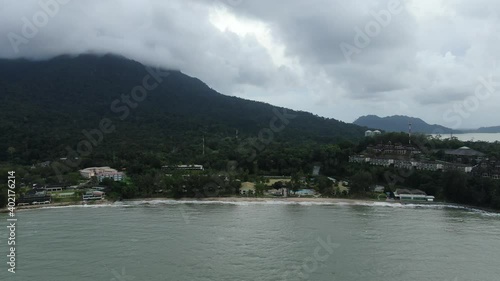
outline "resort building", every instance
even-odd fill
[[[487,159],[482,161],[477,165],[474,167],[472,171],[474,175],[479,176],[477,177],[490,178],[496,180],[500,180],[500,161],[496,160],[496,158],[491,158],[493,159]]]
[[[450,155],[458,156],[471,157],[483,157],[485,154],[481,152],[477,151],[465,146],[464,146],[454,150],[444,150],[445,154]]]
[[[419,154],[421,154],[420,150],[412,146],[408,145],[403,145],[398,143],[394,145],[390,142],[387,144],[378,144],[375,146],[368,146],[366,150],[367,153],[372,153],[378,155],[406,155],[411,156]]]
[[[75,192],[65,192],[63,193],[59,193],[55,195],[55,197],[60,198],[68,198],[73,197],[75,196]]]
[[[380,133],[382,132],[378,130],[370,131],[372,130],[368,130],[366,131],[365,132],[365,137],[372,137],[378,135],[382,134]]]
[[[255,183],[249,182],[242,182],[241,185],[240,190],[240,194],[243,195],[254,195],[256,191],[255,187]]]
[[[278,196],[287,197],[288,197],[288,192],[289,192],[288,188],[281,188],[277,189],[271,188],[264,192],[268,195]]]
[[[98,180],[101,181],[107,178],[113,179],[115,181],[122,181],[124,177],[124,173],[122,172],[118,172],[117,170],[106,166],[107,167],[91,167],[80,170],[80,173],[82,177],[87,178],[97,177]]]
[[[421,150],[411,145],[403,145],[399,143],[393,145],[390,141],[386,144],[369,145],[363,153],[359,155],[354,155],[349,157],[349,162],[354,163],[366,163],[371,165],[388,167],[392,166],[396,168],[411,169],[431,171],[445,171],[456,170],[468,173],[472,172],[473,168],[484,158],[485,154],[481,152],[474,150],[464,146],[457,149],[439,150],[433,150],[434,153],[442,152],[443,157],[441,157],[444,161],[437,160],[431,161],[423,155]],[[500,172],[497,173],[494,168],[492,172],[481,172],[485,176],[494,178],[496,177],[500,178]]]
[[[101,182],[105,179],[107,178],[112,179],[115,181],[122,181],[123,179],[123,173],[119,172],[115,172],[117,173],[101,173],[97,175],[97,179]]]
[[[16,202],[17,205],[36,204],[47,204],[51,203],[51,196],[46,191],[42,190],[30,190],[25,194],[17,199]]]
[[[302,196],[312,196],[317,194],[317,192],[313,189],[301,189],[292,193],[295,195]]]
[[[434,201],[435,197],[433,196],[428,195],[423,191],[416,189],[398,189],[394,192],[394,196],[396,200],[400,200],[403,201],[407,200],[414,201],[428,201],[430,202]]]
[[[195,164],[191,165],[168,165],[162,166],[163,169],[168,170],[194,170],[203,171],[204,169],[203,165],[198,165]]]
[[[393,165],[395,168],[412,169],[432,171],[442,171],[457,170],[469,173],[473,170],[473,166],[465,164],[457,163],[452,163],[443,161],[407,160],[403,160],[395,158],[379,157],[372,158],[361,155],[355,155],[349,157],[349,162],[354,163],[366,163],[371,165],[388,167]]]
[[[59,192],[63,190],[63,188],[61,187],[45,187],[45,190],[48,192]]]
[[[485,154],[465,146],[455,149],[446,149],[441,151],[444,153],[444,160],[450,162],[460,163],[465,164],[475,165],[483,160],[485,156]],[[435,150],[436,152],[440,150]]]
[[[101,191],[89,191],[82,195],[82,199],[85,200],[100,200],[104,199],[104,197],[105,193]]]
[[[352,155],[354,156],[349,156],[349,162],[354,163],[369,163],[371,159],[368,157],[363,156],[365,155]]]

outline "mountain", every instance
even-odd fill
[[[409,128],[409,123],[411,123],[412,132],[416,132],[430,134],[447,134],[453,131],[456,133],[456,131],[446,127],[440,125],[432,124],[432,125],[427,123],[421,119],[412,117],[399,115],[384,117],[379,117],[375,115],[366,115],[368,116],[363,116],[354,121],[353,123],[360,126],[364,126],[370,128],[377,129],[389,132],[408,132]]]
[[[220,94],[201,81],[174,70],[161,70],[149,68],[135,61],[112,55],[81,55],[76,57],[62,56],[43,61],[17,60],[0,60],[0,161],[15,160],[24,163],[32,163],[67,156],[70,150],[92,150],[88,157],[107,159],[118,157],[133,158],[142,153],[161,154],[164,160],[180,162],[189,161],[202,153],[202,137],[206,139],[206,149],[212,153],[226,153],[228,159],[236,159],[235,152],[243,145],[255,150],[262,150],[268,143],[330,143],[345,140],[356,140],[362,137],[365,128],[305,112],[286,109],[268,104]],[[109,133],[103,133],[101,127],[114,129]]]

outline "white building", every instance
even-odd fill
[[[169,165],[164,166],[161,168],[168,170],[198,170],[203,171],[204,169],[203,165],[199,165],[196,164],[192,165]]]
[[[114,172],[116,173],[101,173],[96,176],[100,183],[101,182],[107,178],[112,179],[115,181],[122,181],[123,179],[123,173],[119,172]]]
[[[110,178],[114,180],[115,181],[119,181],[123,180],[124,174],[121,172],[119,172],[115,169],[106,166],[104,167],[91,167],[80,170],[80,173],[82,177],[86,178],[97,177],[99,181],[101,181],[106,178]]]
[[[372,130],[368,130],[366,131],[365,132],[365,137],[372,137],[378,135],[382,134],[380,133],[382,132],[378,130],[370,131]]]
[[[428,195],[424,192],[420,190],[416,189],[397,189],[394,193],[395,198],[398,200],[405,201],[405,200],[414,201],[426,201],[430,202],[434,201],[435,197],[430,195]]]

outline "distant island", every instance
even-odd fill
[[[421,119],[409,116],[397,115],[385,117],[381,117],[374,115],[366,115],[359,118],[352,123],[360,126],[364,126],[370,128],[382,130],[388,132],[408,132],[409,128],[409,124],[411,124],[412,132],[424,133],[429,134],[440,134],[459,133],[459,131],[439,125],[435,124],[429,124]]]
[[[376,129],[388,132],[408,132],[409,128],[409,124],[411,124],[411,130],[416,133],[433,134],[445,134],[480,133],[500,133],[500,126],[487,127],[483,127],[476,129],[462,129],[458,130],[450,128],[437,124],[430,124],[419,118],[402,115],[397,115],[384,117],[380,117],[375,115],[366,115],[358,118],[352,123],[357,125],[367,127],[371,129]]]
[[[469,133],[500,133],[500,126],[493,126],[491,127],[482,127],[478,129],[470,130],[464,130],[464,132]]]

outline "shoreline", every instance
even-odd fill
[[[105,200],[94,201],[91,203],[84,204],[84,201],[72,202],[64,202],[56,203],[44,204],[32,205],[16,206],[15,208],[15,212],[22,210],[41,209],[41,208],[50,207],[58,207],[73,206],[94,205],[101,205],[112,204],[118,201],[111,201],[104,199]],[[0,213],[6,213],[10,212],[7,207],[5,207],[0,209]]]
[[[300,203],[301,202],[312,202],[335,203],[342,203],[355,205],[358,204],[364,204],[378,202],[400,204],[399,202],[391,201],[384,201],[365,199],[332,198],[297,197],[289,197],[285,198],[281,197],[217,197],[195,198],[183,198],[153,197],[146,198],[138,198],[112,201],[105,199],[103,200],[91,201],[86,204],[82,201],[74,202],[66,202],[46,204],[32,205],[16,206],[14,211],[24,210],[39,209],[49,207],[81,206],[85,205],[89,206],[96,205],[102,205],[113,204],[119,202],[125,203],[126,202],[149,201],[159,201],[163,200],[185,202],[191,202],[195,201],[204,202],[269,202],[273,201],[292,202]],[[0,213],[9,213],[7,207],[0,209]]]
[[[433,202],[429,203],[417,202],[405,202],[370,199],[330,198],[314,197],[235,197],[217,197],[195,198],[179,198],[179,199],[163,197],[150,197],[146,198],[140,198],[112,201],[105,199],[104,200],[92,201],[85,203],[84,201],[74,202],[66,202],[46,204],[34,205],[16,206],[14,211],[40,209],[50,207],[60,207],[104,205],[111,205],[116,203],[139,202],[166,201],[173,201],[190,203],[195,202],[219,202],[224,203],[251,202],[280,202],[303,203],[317,203],[355,205],[366,205],[376,203],[394,205],[399,205],[399,206],[408,204],[421,205],[436,205],[451,206],[459,208],[500,214],[499,210],[490,209],[472,206],[446,202]],[[9,211],[7,207],[0,209],[0,213],[8,213]]]
[[[202,201],[214,202],[212,201],[229,202],[268,202],[272,201],[295,202],[316,202],[339,203],[349,203],[354,204],[379,202],[396,203],[400,202],[389,201],[385,201],[365,199],[353,199],[343,198],[303,197],[240,197],[207,197],[205,198],[182,198],[178,199],[170,198],[142,198],[132,199],[121,201],[123,202],[132,201],[145,201],[164,200],[187,201],[185,202],[197,201],[204,202]]]

